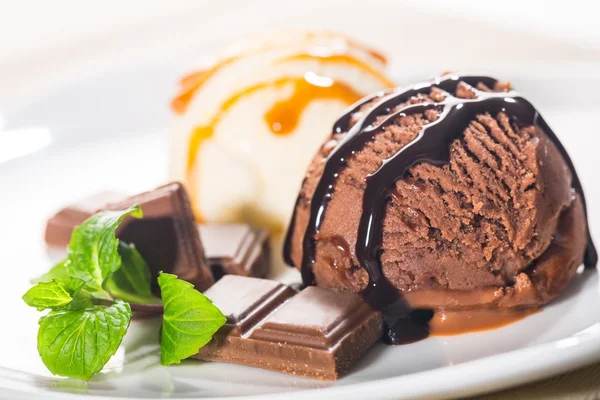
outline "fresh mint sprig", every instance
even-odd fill
[[[41,282],[29,290],[23,297],[25,302],[39,310],[50,309],[49,313],[40,319],[38,335],[38,351],[46,367],[54,374],[87,380],[102,369],[108,360],[117,350],[129,325],[132,313],[129,304],[112,297],[105,287],[109,279],[122,265],[119,250],[119,241],[115,236],[115,232],[121,222],[127,215],[140,219],[143,215],[140,207],[136,205],[125,210],[99,212],[74,229],[68,249],[67,259],[55,266],[44,277],[55,276],[51,282]]]
[[[134,206],[126,210],[101,212],[94,215],[73,231],[67,258],[54,266],[49,272],[34,280],[35,285],[22,298],[27,304],[40,310],[51,310],[39,320],[38,350],[43,362],[53,374],[87,380],[100,371],[119,347],[130,323],[133,308],[154,311],[164,311],[163,326],[161,340],[161,364],[166,365],[177,363],[194,354],[211,339],[214,334],[225,322],[225,317],[211,301],[193,288],[192,284],[180,280],[174,275],[161,273],[158,279],[164,308],[160,305],[161,300],[152,294],[150,270],[146,262],[134,246],[119,241],[115,236],[115,232],[121,222],[128,216],[142,218],[142,212],[139,206]]]

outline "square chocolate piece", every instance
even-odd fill
[[[266,230],[245,224],[202,224],[198,226],[210,267],[216,280],[225,275],[239,275],[263,278],[268,275],[270,268],[270,253],[269,236]]]
[[[230,275],[223,278],[205,293],[227,317],[228,321],[217,333],[209,343],[203,347],[195,357],[203,360],[227,362],[263,368],[296,375],[328,380],[334,380],[344,373],[382,336],[383,328],[381,313],[374,311],[356,293],[335,291],[317,287],[309,287],[297,294],[291,288],[274,281]]]
[[[266,277],[270,270],[270,248],[268,232],[263,229],[244,224],[197,224],[207,261],[215,280],[219,279],[223,276],[229,274],[259,277]],[[154,197],[163,195],[152,191],[129,198],[125,195],[113,192],[105,191],[81,200],[58,211],[47,223],[45,240],[48,245],[52,246],[67,247],[73,229],[97,212],[110,206],[112,209],[131,205],[133,200],[143,199],[147,200],[151,198],[150,194],[154,192]],[[172,258],[177,246],[177,242],[172,240],[161,244],[163,249],[170,243],[174,247],[160,252]],[[141,236],[135,238],[138,247],[142,246],[149,247]],[[147,205],[143,207],[146,219],[150,218],[150,210]],[[145,249],[144,253],[154,255],[153,249]],[[131,233],[127,233],[124,239],[131,240]],[[152,272],[157,273],[160,268],[156,265]],[[167,272],[174,272],[166,266],[162,268]],[[172,235],[173,228],[167,228],[166,235],[170,230]],[[158,222],[154,221],[150,224],[153,226]],[[157,263],[147,260],[151,265]],[[156,190],[164,191],[162,187]]]
[[[175,274],[180,278],[194,284],[198,290],[203,291],[212,285],[214,281],[211,270],[208,266],[205,255],[189,200],[186,191],[180,183],[171,183],[155,189],[106,206],[105,208],[115,210],[127,208],[135,204],[139,204],[144,214],[143,219],[126,218],[117,231],[117,237],[127,243],[133,243],[147,262],[154,277],[161,271]]]

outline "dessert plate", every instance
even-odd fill
[[[58,396],[86,395],[96,398],[221,398],[225,397],[307,399],[317,396],[321,398],[445,398],[474,394],[545,377],[600,360],[600,294],[597,270],[582,271],[562,295],[542,311],[514,324],[495,330],[456,336],[434,337],[409,345],[392,347],[377,343],[348,374],[337,382],[324,382],[235,365],[189,361],[173,367],[163,367],[159,365],[158,320],[134,321],[124,344],[102,372],[88,383],[54,377],[45,368],[37,354],[36,343],[38,312],[26,306],[20,298],[29,286],[29,280],[47,270],[54,255],[48,253],[43,242],[43,231],[46,218],[61,205],[101,189],[111,189],[132,193],[156,186],[167,179],[168,116],[166,103],[180,71],[167,67],[120,69],[99,78],[91,78],[54,91],[23,104],[2,110],[0,124],[0,256],[3,277],[0,282],[0,298],[3,308],[0,336],[0,392],[3,398],[49,399]],[[542,111],[569,151],[585,187],[589,205],[592,232],[600,232],[600,187],[597,182],[595,154],[600,143],[600,137],[591,129],[597,122],[594,116],[600,105],[595,93],[600,92],[600,79],[596,76],[579,76],[585,87],[563,77],[524,77],[522,72],[519,77],[505,76]],[[284,271],[285,280],[299,279],[295,271]],[[404,81],[422,77],[402,77]]]

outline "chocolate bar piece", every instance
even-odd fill
[[[110,191],[104,191],[85,198],[60,210],[48,220],[45,232],[45,240],[48,245],[65,247],[69,244],[72,231],[74,227],[80,225],[98,210],[104,207],[109,203],[123,199],[123,195]]]
[[[308,287],[297,294],[289,287],[274,281],[229,275],[224,277],[205,293],[227,317],[227,322],[207,344],[193,357],[203,360],[227,362],[262,368],[296,375],[328,380],[336,379],[353,365],[371,345],[381,338],[383,331],[381,313],[372,310],[356,293],[335,291],[317,287]]]
[[[216,281],[224,275],[235,275],[250,276],[262,278],[267,276],[269,272],[270,258],[269,236],[266,230],[243,224],[208,224],[199,226],[200,235],[203,242],[208,261]]]
[[[133,243],[147,262],[154,276],[161,271],[172,273],[185,280],[195,285],[198,290],[203,291],[212,285],[214,281],[211,271],[207,264],[205,255],[187,193],[180,183],[171,183],[153,190],[107,205],[105,209],[124,209],[136,204],[140,205],[144,214],[142,220],[129,217],[123,221],[117,232],[117,237],[127,243]]]
[[[257,277],[266,277],[270,269],[270,250],[268,234],[266,230],[249,226],[245,224],[209,224],[207,225],[198,225],[207,261],[215,280],[219,279],[224,275],[230,274]],[[45,240],[49,246],[67,247],[73,229],[99,210],[104,209],[111,203],[122,203],[127,196],[113,192],[106,191],[88,197],[62,209],[47,221]]]

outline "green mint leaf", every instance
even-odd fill
[[[161,334],[161,364],[165,365],[176,364],[182,360],[196,354],[198,350],[210,341],[219,328],[225,324],[226,318],[217,307],[213,305],[212,301],[196,290],[192,284],[178,279],[174,274],[161,273],[158,278],[158,282],[161,289],[161,294],[164,306],[163,324]]]
[[[110,300],[114,299],[106,291],[91,287],[82,280],[68,275],[67,266],[71,261],[67,258],[54,266],[45,274],[33,280],[32,283],[50,283],[54,280],[58,280],[71,295],[72,301],[66,305],[62,306],[55,305],[42,308],[50,308],[54,310],[80,310],[92,306],[95,299]],[[31,296],[36,296],[36,292],[32,292],[33,288],[23,298],[30,306],[32,301]]]
[[[118,248],[119,254],[121,258],[121,267],[113,273],[106,283],[106,288],[113,297],[132,303],[143,304],[158,304],[162,301],[152,294],[151,287],[151,273],[148,265],[141,255],[133,245],[129,245],[121,241]]]
[[[58,279],[66,280],[70,278],[70,276],[68,272],[67,267],[70,262],[69,258],[65,258],[65,259],[61,261],[52,267],[49,271],[42,275],[34,279],[30,282],[34,283],[47,282],[51,281],[55,278],[60,278]]]
[[[70,278],[71,282],[78,281],[84,284],[79,288],[81,289],[71,292],[72,301],[66,305],[62,307],[55,307],[51,309],[54,311],[77,311],[86,309],[93,306],[96,299],[106,299],[106,293],[101,291],[97,292],[89,292],[86,288],[87,285],[81,280],[77,278]],[[65,286],[69,289],[69,283]]]
[[[131,315],[131,310],[128,304],[117,299],[112,305],[106,308],[98,306],[84,310],[72,311],[53,311],[39,320],[38,351],[45,365],[53,374],[73,378],[88,380],[96,373],[100,371],[117,350],[129,326]]]
[[[58,278],[53,279],[51,282],[42,282],[33,287],[23,296],[23,300],[29,305],[36,308],[40,311],[48,308],[55,311],[74,310],[81,310],[91,306],[95,297],[91,293],[84,289],[85,285],[84,281],[78,278],[71,277],[65,280]]]
[[[29,289],[22,298],[28,306],[34,307],[41,311],[47,308],[61,307],[70,303],[73,299],[69,291],[62,280],[55,279],[50,282],[42,282]],[[81,280],[82,286],[85,283]]]
[[[93,215],[81,225],[74,229],[68,249],[69,262],[67,268],[69,275],[83,279],[92,290],[101,290],[106,280],[120,267],[121,262],[118,250],[119,241],[115,236],[115,232],[122,220],[129,215],[138,218],[143,216],[142,211],[138,204],[128,209],[119,211],[103,211]]]

